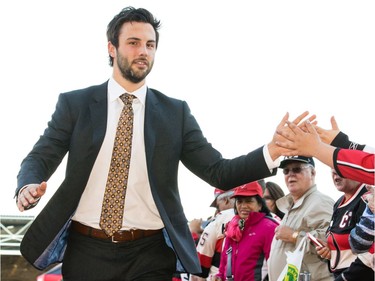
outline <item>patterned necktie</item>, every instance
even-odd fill
[[[110,167],[107,180],[102,207],[100,222],[100,227],[105,231],[108,236],[112,236],[113,234],[121,229],[123,220],[124,204],[129,172],[129,167],[130,163],[133,129],[133,114],[132,103],[134,96],[126,93],[120,96],[120,97],[124,104],[120,117],[116,132]]]

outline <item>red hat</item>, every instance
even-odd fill
[[[217,207],[216,200],[219,195],[224,193],[226,191],[216,188],[215,187],[214,194],[214,199],[210,206],[211,207]]]
[[[261,185],[256,181],[255,181],[253,182],[252,182],[239,186],[236,188],[232,197],[243,196],[253,196],[258,195],[261,197],[263,197],[263,193]]]

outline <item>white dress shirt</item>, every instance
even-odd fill
[[[132,150],[130,164],[128,184],[126,191],[125,204],[122,229],[124,230],[133,228],[138,229],[159,229],[164,227],[152,196],[148,176],[146,163],[144,137],[144,125],[145,105],[147,86],[145,85],[130,94],[138,97],[133,100],[134,121],[133,126]],[[127,91],[120,86],[112,77],[108,84],[108,109],[107,128],[104,140],[95,162],[85,189],[82,195],[73,219],[89,226],[100,229],[99,224],[103,199],[111,158],[117,124],[124,104],[119,97]]]

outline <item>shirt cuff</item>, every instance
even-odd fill
[[[269,152],[268,147],[269,146],[265,145],[263,147],[263,153],[266,164],[269,170],[272,172],[272,170],[279,167],[281,160],[280,162],[280,157],[278,158],[274,161],[272,159]]]
[[[21,187],[17,194],[17,200],[19,196],[22,192],[28,185],[24,185],[26,186]]]

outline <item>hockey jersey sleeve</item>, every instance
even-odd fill
[[[369,153],[358,150],[343,149],[337,148],[334,152],[333,157],[333,161],[336,172],[343,178],[347,178],[364,183],[372,185],[375,185],[375,164],[374,153]]]
[[[205,229],[201,236],[199,241],[197,245],[197,251],[199,260],[201,265],[202,273],[197,275],[198,276],[205,278],[207,278],[209,274],[210,269],[215,251],[215,247],[217,239],[215,223],[215,221],[209,224]]]
[[[355,143],[357,142],[350,141],[348,136],[344,133],[340,131],[336,137],[335,137],[331,143],[331,145],[337,147],[347,149],[357,150],[361,150],[367,152],[373,153],[375,152],[375,148],[367,145],[361,144]]]

